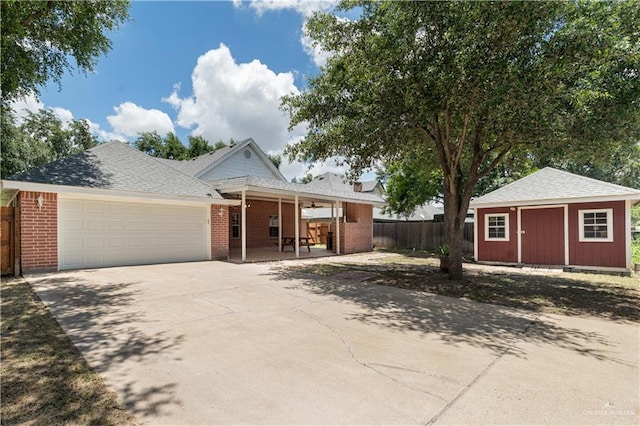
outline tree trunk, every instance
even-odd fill
[[[455,194],[448,193],[445,197],[445,218],[447,233],[447,238],[449,250],[449,279],[454,280],[462,279],[463,275],[462,258],[462,250],[463,228],[464,220],[466,216],[466,209],[462,214],[460,211],[460,203],[459,197]]]
[[[463,278],[462,252],[463,236],[463,231],[472,191],[467,185],[475,185],[474,180],[464,186],[462,176],[455,175],[453,178],[445,179],[444,198],[444,209],[447,234],[447,242],[449,249],[449,280],[459,280]]]

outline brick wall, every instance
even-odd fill
[[[269,215],[278,216],[278,201],[269,201],[248,199],[246,215],[247,219],[247,248],[274,247],[278,245],[278,237],[269,237]],[[293,203],[286,203],[282,202],[282,236],[295,236],[295,212]],[[238,231],[238,238],[232,238],[231,216],[229,219],[229,246],[233,249],[241,249],[242,222]],[[300,236],[307,236],[306,222],[301,219],[301,212],[300,215]],[[238,213],[241,223],[241,206],[230,206],[230,216],[235,213]]]
[[[19,206],[21,217],[20,227],[21,243],[21,265],[23,271],[57,268],[58,264],[57,225],[57,194],[53,193],[27,192],[19,192]],[[44,202],[40,209],[37,205],[37,198],[42,195]]]
[[[229,231],[229,206],[213,205],[211,207],[211,255],[213,260],[227,260],[229,253],[229,240],[230,236]]]
[[[341,254],[345,254],[371,251],[373,247],[372,235],[373,227],[373,209],[371,205],[351,203],[345,203],[343,206],[348,222],[340,222],[340,236],[341,246],[340,248]],[[335,243],[333,249],[334,253],[336,249]]]

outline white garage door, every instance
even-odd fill
[[[59,269],[67,269],[172,262],[208,260],[208,207],[199,207],[71,199],[60,199],[58,207],[59,221]]]

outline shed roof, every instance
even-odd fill
[[[640,200],[640,190],[634,189],[578,175],[548,167],[546,167],[534,173],[478,198],[471,202],[471,207],[493,207],[519,205],[536,205],[556,203],[622,200]]]
[[[119,141],[111,141],[94,147],[76,155],[72,155],[34,169],[10,177],[6,182],[23,182],[63,186],[115,190],[151,194],[157,194],[186,197],[195,197],[209,199],[223,199],[220,195],[207,184],[129,146]]]

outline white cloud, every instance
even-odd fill
[[[310,16],[317,11],[325,11],[334,7],[338,2],[338,0],[252,0],[248,3],[248,7],[254,10],[260,17],[265,11],[292,9],[306,17]],[[239,0],[232,0],[235,7],[240,8],[244,6],[243,2]]]
[[[171,119],[168,114],[156,109],[146,109],[137,105],[132,102],[124,102],[118,106],[114,107],[115,115],[107,116],[107,120],[116,134],[132,137],[136,137],[139,132],[156,131],[162,136],[169,132],[174,132],[174,127]]]
[[[306,30],[306,21],[303,25],[301,38],[300,41],[302,45],[303,49],[312,59],[316,66],[321,67],[325,66],[327,61],[333,54],[333,53],[325,50],[315,43],[312,38],[307,35]]]
[[[9,105],[14,113],[16,124],[20,125],[28,115],[29,112],[36,112],[45,107],[44,105],[35,95],[31,94],[23,98],[13,101]]]
[[[54,114],[55,115],[61,120],[63,128],[67,128],[68,124],[74,119],[73,115],[71,111],[65,108],[59,107],[52,107],[51,109]]]
[[[85,119],[92,133],[100,139],[100,140],[105,141],[118,140],[123,142],[127,142],[127,138],[120,134],[112,132],[107,131],[101,128],[100,124],[92,122],[91,120]]]
[[[221,43],[218,48],[211,50],[200,56],[192,74],[192,96],[181,98],[178,92],[180,87],[175,87],[169,97],[162,99],[178,110],[177,124],[186,128],[193,128],[193,134],[201,135],[211,142],[222,140],[226,142],[231,138],[240,140],[251,137],[266,151],[282,152],[284,144],[303,134],[303,129],[297,129],[291,134],[287,129],[290,120],[280,108],[280,99],[283,95],[300,93],[294,83],[294,75],[290,72],[277,74],[257,59],[247,63],[236,63],[228,47]]]

